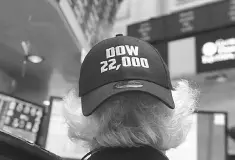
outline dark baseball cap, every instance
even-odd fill
[[[81,98],[83,116],[90,116],[103,102],[112,96],[123,92],[134,91],[139,91],[147,93],[157,98],[167,106],[173,110],[175,107],[171,90],[173,90],[168,69],[165,63],[156,48],[144,41],[139,39],[127,36],[117,35],[116,37],[110,38],[102,41],[94,46],[89,52],[82,63],[79,82],[79,95]]]

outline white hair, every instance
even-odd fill
[[[77,96],[75,91],[71,91],[64,99],[65,104],[64,111],[65,118],[69,127],[69,137],[74,141],[84,141],[90,148],[109,147],[121,146],[126,147],[131,147],[141,145],[148,145],[163,151],[179,146],[185,139],[192,123],[192,113],[194,112],[196,104],[196,98],[198,94],[197,90],[191,88],[186,80],[181,80],[172,92],[175,105],[175,109],[170,109],[162,103],[156,98],[146,93],[137,91],[121,93],[113,96],[107,100],[90,116],[86,117],[82,115],[80,99]]]

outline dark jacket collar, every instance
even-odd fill
[[[119,147],[113,148],[104,148],[94,153],[90,156],[88,160],[168,160],[168,159],[163,153],[158,150],[151,147],[145,146],[140,146],[142,147],[124,148]]]

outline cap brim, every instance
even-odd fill
[[[92,114],[98,107],[99,105],[107,99],[116,94],[129,91],[140,91],[145,92],[157,97],[157,98],[167,106],[172,109],[176,108],[175,107],[175,106],[172,95],[171,90],[163,87],[154,83],[146,81],[138,80],[144,86],[140,87],[134,88],[133,87],[129,88],[115,89],[114,86],[117,82],[110,83],[98,88],[83,96],[82,96],[81,100],[82,104],[82,111],[84,116],[88,116]]]

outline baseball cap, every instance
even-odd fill
[[[157,98],[167,106],[172,109],[175,107],[171,90],[173,90],[168,69],[165,63],[156,48],[144,41],[130,36],[124,36],[119,34],[115,37],[103,40],[97,44],[89,51],[82,64],[80,72],[79,87],[79,95],[81,98],[83,116],[89,116],[106,100],[112,96],[123,92],[134,91],[139,91],[147,93]]]

